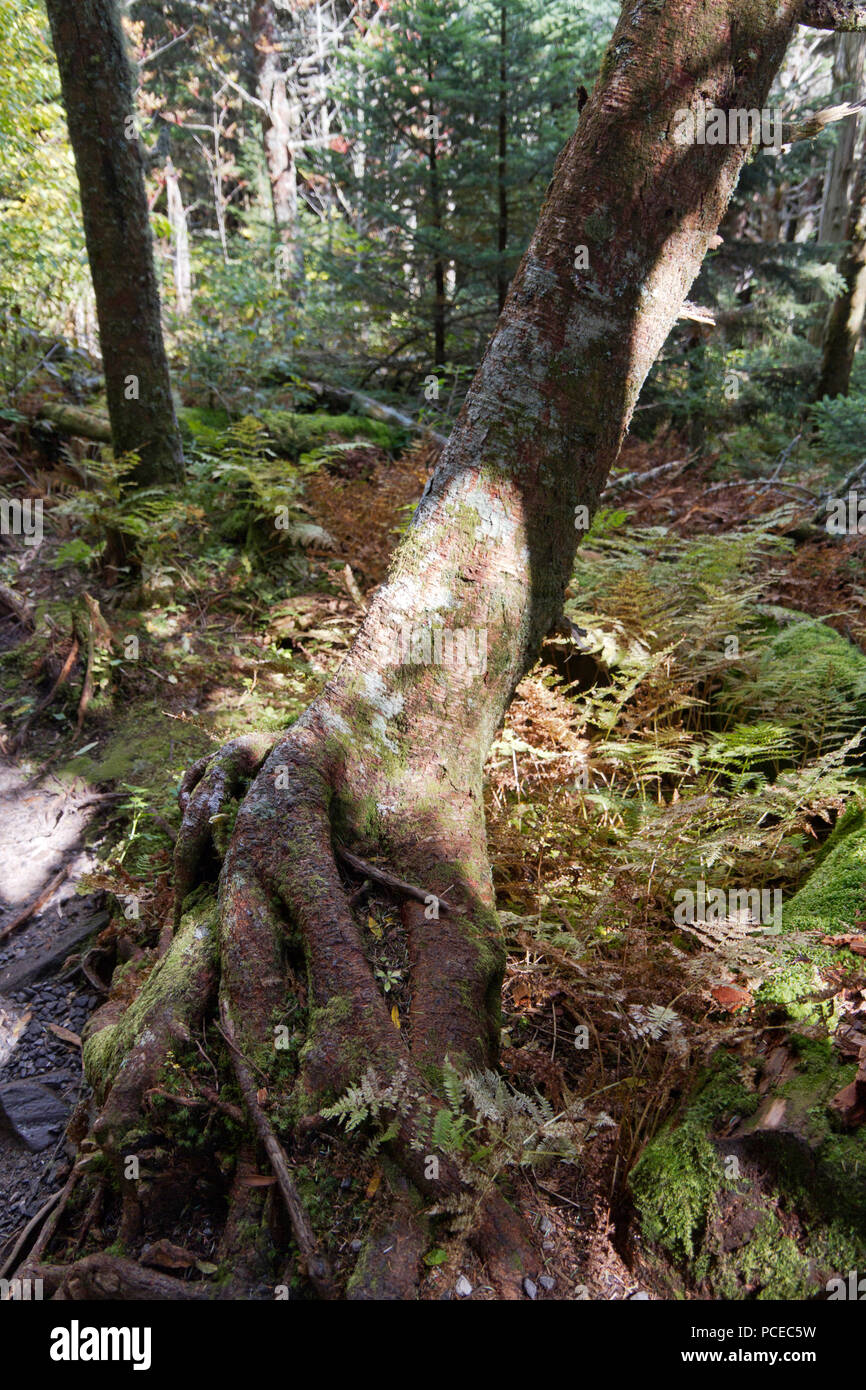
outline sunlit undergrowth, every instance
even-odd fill
[[[641,932],[652,931],[683,991],[713,1007],[711,988],[739,982],[765,998],[791,999],[809,985],[830,953],[802,931],[776,939],[761,929],[772,924],[732,919],[715,937],[701,939],[674,920],[674,894],[687,888],[779,890],[785,903],[804,879],[843,807],[861,803],[860,730],[866,723],[866,657],[827,625],[766,602],[764,595],[790,546],[764,525],[687,540],[661,528],[623,530],[621,514],[604,514],[580,551],[565,608],[572,636],[556,638],[545,651],[558,670],[540,664],[523,683],[490,760],[490,821],[500,893],[533,932],[543,918],[556,918],[558,949],[578,960],[624,952]],[[594,662],[595,685],[581,692],[568,684],[568,657],[576,652]],[[531,864],[524,853],[527,835],[535,847]]]

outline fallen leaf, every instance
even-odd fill
[[[401,1025],[398,1007],[394,1004],[391,1010],[391,1019],[397,1029],[401,1029]]]
[[[252,1174],[243,1177],[241,1180],[243,1185],[256,1188],[270,1186],[276,1184],[276,1178],[272,1175],[266,1175]]]
[[[851,933],[841,933],[826,936],[821,939],[821,943],[838,948],[848,947],[854,954],[866,957],[866,935]]]
[[[196,1264],[198,1258],[191,1252],[174,1244],[166,1239],[161,1239],[144,1247],[139,1258],[141,1263],[153,1267],[178,1269],[189,1268]]]
[[[382,1175],[382,1168],[378,1166],[370,1179],[366,1189],[366,1196],[369,1200],[374,1196],[380,1184]]]
[[[195,1265],[200,1272],[206,1275],[212,1275],[218,1273],[219,1266],[211,1262],[203,1260],[196,1260]]]
[[[259,1088],[256,1093],[256,1098],[259,1105],[263,1105],[266,1101],[268,1097],[268,1092],[266,1088]]]
[[[710,991],[713,998],[723,1009],[730,1012],[742,1007],[748,1007],[754,1002],[753,997],[747,990],[731,986],[717,986]]]

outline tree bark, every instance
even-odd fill
[[[866,147],[864,147],[851,200],[848,222],[845,231],[847,248],[838,269],[845,282],[845,287],[832,306],[824,335],[822,366],[816,397],[819,401],[826,396],[835,397],[848,394],[854,359],[863,329],[866,312]]]
[[[140,460],[132,476],[137,485],[182,478],[183,454],[172,398],[160,316],[160,306],[140,149],[134,125],[133,86],[115,0],[46,0],[80,190],[85,236],[94,289],[113,443],[116,455],[135,452]]]
[[[227,848],[220,881],[220,987],[238,1048],[262,1058],[287,1007],[283,936],[305,951],[310,1021],[294,1087],[295,1110],[310,1115],[369,1070],[391,1087],[381,1113],[390,1123],[390,1152],[426,1201],[477,1200],[471,1236],[500,1294],[518,1296],[523,1276],[537,1269],[532,1241],[496,1188],[479,1194],[458,1158],[437,1152],[432,1137],[446,1057],[462,1072],[496,1061],[504,955],[485,840],[482,778],[485,758],[518,683],[560,611],[579,536],[575,508],[595,509],[645,377],[673,324],[723,215],[747,151],[745,146],[681,145],[671,138],[677,112],[703,98],[720,107],[762,108],[802,7],[796,0],[713,0],[627,1],[581,125],[560,156],[540,219],[448,444],[351,651],[318,699],[266,755],[263,738],[240,739],[189,770],[181,791],[183,822],[176,849],[178,909],[193,884],[224,807],[248,786]],[[411,1009],[398,1032],[373,975],[337,864],[335,842],[431,891],[427,905],[407,899],[402,908],[412,983]],[[363,1280],[381,1278],[368,1249]],[[452,909],[438,914],[438,894]]]

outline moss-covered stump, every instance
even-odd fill
[[[629,1178],[634,1211],[633,1253],[644,1280],[665,1295],[729,1299],[803,1299],[826,1296],[828,1281],[866,1264],[866,1128],[852,1133],[837,1132],[830,1101],[852,1079],[857,1067],[837,1057],[830,1042],[795,1034],[751,1063],[727,1052],[718,1054],[676,1117],[647,1146]]]

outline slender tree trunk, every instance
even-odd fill
[[[134,125],[133,86],[115,0],[46,0],[80,187],[85,236],[95,295],[113,443],[117,455],[135,451],[140,459],[133,476],[140,485],[182,477],[182,448],[174,409],[160,317],[160,306],[140,149]]]
[[[852,184],[856,176],[858,147],[863,125],[862,115],[847,117],[839,126],[836,141],[829,155],[824,182],[818,236],[820,244],[838,244],[844,241],[851,207]],[[866,60],[866,34],[841,32],[836,35],[833,71],[833,87],[845,101],[856,101],[860,94]],[[821,346],[827,333],[833,307],[825,317],[821,313],[810,331],[810,341],[816,346]],[[814,299],[823,299],[816,288]]]
[[[257,95],[265,110],[263,114],[263,135],[275,229],[282,244],[289,249],[296,273],[302,269],[298,248],[298,209],[297,178],[294,156],[291,145],[296,125],[283,62],[279,50],[279,27],[273,0],[254,0],[250,12],[250,28],[255,52]]]
[[[430,131],[427,154],[430,178],[431,224],[436,239],[433,261],[433,312],[432,316],[434,347],[434,365],[438,367],[445,365],[446,301],[446,267],[441,251],[441,237],[443,224],[441,179],[439,171],[437,121],[431,100],[429,111]]]
[[[747,151],[744,146],[680,145],[672,138],[678,112],[702,100],[726,108],[763,108],[801,7],[801,0],[665,0],[628,0],[580,126],[560,156],[539,222],[448,444],[350,653],[314,704],[263,758],[263,739],[238,741],[192,769],[185,780],[175,871],[179,905],[194,882],[218,812],[254,778],[238,812],[220,879],[220,989],[237,1047],[262,1059],[273,1044],[274,1021],[286,1015],[285,932],[305,951],[310,1016],[293,1097],[297,1112],[311,1114],[367,1070],[393,1083],[380,1113],[391,1123],[390,1151],[425,1199],[445,1203],[472,1190],[471,1180],[453,1157],[436,1151],[432,1129],[446,1056],[462,1071],[496,1059],[504,955],[485,840],[482,778],[484,761],[516,687],[561,609],[583,523],[594,510],[650,366],[668,335],[724,212]],[[411,1010],[398,1032],[373,975],[337,864],[335,841],[429,891],[426,905],[407,899],[403,913],[412,984]],[[519,1291],[522,1274],[533,1272],[533,1244],[496,1191],[486,1192],[470,1233],[501,1293]],[[100,1125],[117,1139],[130,1109],[131,1086],[147,1083],[141,1055],[133,1075],[120,1071],[118,1106],[108,1096]],[[380,1240],[367,1251],[360,1282],[369,1288],[395,1273],[387,1258],[395,1243]]]
[[[854,359],[863,329],[866,312],[866,147],[864,147],[851,200],[846,232],[847,249],[838,267],[846,285],[832,306],[824,335],[822,368],[817,391],[817,399],[848,394]]]
[[[820,243],[838,243],[844,239],[857,163],[857,147],[863,123],[862,115],[853,115],[840,123],[835,144],[829,158],[823,196],[818,238]],[[866,33],[841,33],[836,36],[836,54],[834,62],[834,87],[839,93],[840,100],[856,102],[861,94],[866,56]]]
[[[509,211],[507,182],[508,160],[508,15],[507,4],[504,0],[500,5],[500,51],[499,74],[497,175],[498,205],[497,239],[498,255],[497,291],[498,311],[502,311],[507,295],[509,279],[506,264],[509,230]]]
[[[168,217],[172,230],[173,252],[173,264],[176,312],[182,317],[188,316],[192,301],[192,280],[187,220],[177,173],[170,158],[166,162],[165,171]]]
[[[446,304],[446,265],[442,250],[443,212],[443,193],[439,162],[438,144],[439,140],[439,122],[431,92],[427,110],[428,129],[427,136],[427,158],[429,173],[429,190],[431,206],[430,225],[433,231],[434,243],[432,270],[433,297],[432,320],[434,347],[434,366],[445,366]],[[432,59],[428,50],[426,72],[428,86],[432,86],[435,74]]]

